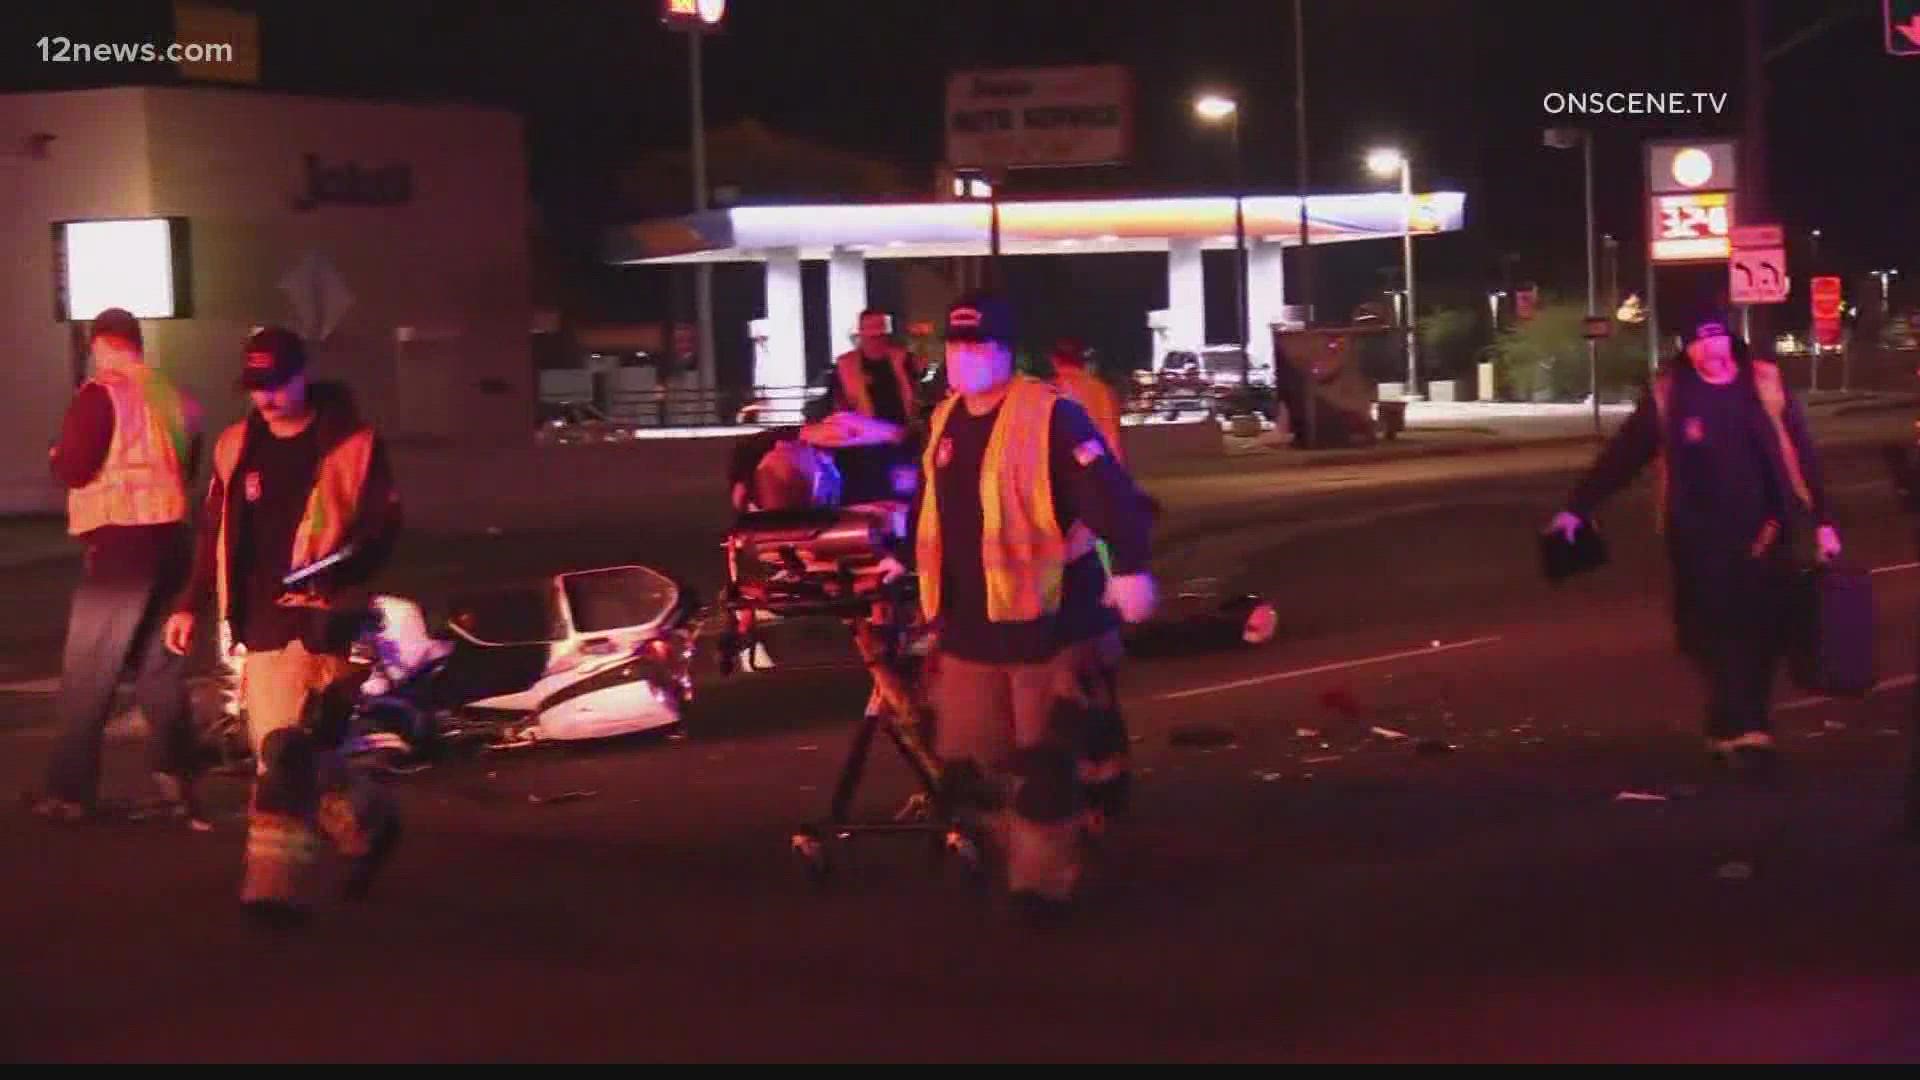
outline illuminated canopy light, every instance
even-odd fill
[[[992,217],[987,204],[966,201],[910,204],[745,206],[684,218],[627,225],[614,232],[608,258],[618,264],[760,261],[769,251],[798,250],[805,259],[824,258],[831,250],[870,245],[870,257],[945,257],[984,254],[988,249]],[[1165,251],[1174,240],[1200,241],[1204,245],[1232,245],[1235,200],[1223,197],[1177,197],[1173,198],[1095,199],[1001,203],[1002,246],[1015,253],[1034,245],[1054,250],[1057,241],[1074,239],[1141,251]],[[1406,205],[1398,192],[1314,195],[1308,203],[1314,242],[1400,237]],[[1293,195],[1260,195],[1243,200],[1246,235],[1283,243],[1298,243],[1300,200]],[[1415,195],[1415,234],[1456,231],[1464,227],[1464,192],[1437,192]]]
[[[122,307],[138,318],[169,318],[178,317],[172,223],[165,218],[68,222],[63,226],[66,316],[74,320],[89,320],[106,308]]]
[[[1687,148],[1676,154],[1672,160],[1671,172],[1676,182],[1690,188],[1699,188],[1709,181],[1713,174],[1713,164],[1711,156],[1705,151],[1697,148]]]

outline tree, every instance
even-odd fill
[[[1588,358],[1582,331],[1586,305],[1554,296],[1543,296],[1533,318],[1505,329],[1486,352],[1496,367],[1497,379],[1508,395],[1520,400],[1583,401],[1589,393]],[[1603,399],[1621,397],[1634,391],[1646,378],[1645,327],[1614,322],[1614,333],[1601,341],[1598,358],[1600,388]]]
[[[1448,307],[1429,311],[1421,315],[1417,328],[1420,347],[1420,365],[1430,378],[1450,378],[1471,370],[1474,351],[1474,339],[1478,329],[1479,313],[1470,308]]]

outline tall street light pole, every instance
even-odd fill
[[[1196,115],[1204,122],[1215,124],[1225,122],[1229,125],[1232,159],[1231,166],[1235,227],[1234,261],[1236,313],[1235,334],[1241,355],[1243,386],[1250,382],[1250,329],[1248,325],[1248,283],[1244,210],[1244,176],[1242,159],[1238,102],[1237,97],[1215,93],[1201,96],[1194,103]]]
[[[1569,128],[1551,128],[1545,134],[1545,145],[1558,149],[1570,149],[1576,142],[1582,147],[1584,172],[1586,269],[1587,279],[1587,319],[1597,317],[1597,282],[1595,258],[1595,231],[1591,131]],[[1593,423],[1596,436],[1602,433],[1597,361],[1598,339],[1588,335],[1586,339]]]
[[[704,33],[697,28],[686,33],[689,45],[693,195],[695,213],[702,213],[708,209],[709,191],[707,171],[701,50]],[[712,265],[703,261],[696,266],[696,286],[695,290],[699,376],[701,388],[710,392],[716,387],[716,365],[712,302]]]
[[[1402,235],[1403,257],[1403,274],[1406,297],[1404,325],[1408,374],[1404,397],[1410,400],[1418,396],[1417,331],[1412,237],[1411,232],[1413,204],[1410,177],[1410,160],[1399,150],[1381,149],[1369,153],[1368,164],[1370,170],[1379,175],[1390,175],[1397,171],[1401,189],[1403,226]]]

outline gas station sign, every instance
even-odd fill
[[[1727,262],[1733,251],[1732,238],[1737,222],[1735,207],[1737,144],[1734,140],[1712,140],[1697,142],[1649,142],[1646,153],[1649,220],[1649,257],[1655,263]]]
[[[1659,262],[1722,261],[1730,258],[1733,196],[1731,192],[1710,192],[1652,196],[1651,256]]]

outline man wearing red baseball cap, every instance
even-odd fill
[[[191,645],[198,611],[210,600],[245,654],[241,681],[250,739],[259,762],[250,813],[243,900],[251,913],[273,923],[298,922],[306,913],[299,894],[307,866],[316,859],[318,830],[353,864],[346,883],[349,897],[363,896],[398,838],[399,823],[389,799],[348,769],[338,753],[307,724],[326,690],[351,674],[347,658],[355,616],[365,607],[367,583],[386,560],[401,523],[400,506],[384,447],[374,429],[360,418],[345,385],[308,382],[305,343],[288,329],[266,326],[249,335],[240,382],[253,403],[249,416],[222,432],[214,448],[214,466],[193,574],[165,628],[168,647],[184,655]]]

